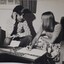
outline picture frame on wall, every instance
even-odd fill
[[[15,4],[20,4],[20,0],[0,0],[0,5],[15,5],[13,4],[17,5]]]
[[[15,4],[20,4],[20,0],[15,0]]]
[[[6,4],[6,0],[0,0],[0,4]]]
[[[14,0],[7,0],[7,4],[14,4]]]

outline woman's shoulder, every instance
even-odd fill
[[[55,29],[58,29],[56,30],[61,29],[61,25],[62,24],[58,23],[55,25]]]

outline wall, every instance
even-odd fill
[[[63,5],[64,7],[64,1],[62,0],[37,0],[37,11],[35,15],[36,15],[36,20],[34,20],[34,25],[36,32],[37,32],[41,24],[41,14],[46,11],[52,11],[54,13],[56,21],[60,22],[61,17],[64,16],[64,10]],[[13,19],[12,21],[10,17],[12,13],[13,8],[17,5],[5,5],[7,6],[3,5],[1,6],[0,4],[0,25],[2,28],[2,29],[6,30],[7,36],[9,35],[12,30],[12,25],[13,21],[12,23]]]
[[[8,36],[12,31],[13,20],[11,18],[12,11],[13,9],[16,5],[0,5],[0,25],[2,29],[6,31],[6,36]]]
[[[37,9],[36,18],[37,18],[34,23],[36,31],[38,31],[38,29],[41,24],[41,14],[46,11],[52,11],[54,14],[55,18],[57,22],[60,22],[61,17],[64,16],[64,1],[62,0],[38,0],[37,5]]]

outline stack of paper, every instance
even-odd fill
[[[24,55],[21,57],[29,58],[34,60],[38,58],[38,57],[25,54],[26,55]]]
[[[37,49],[33,49],[30,51],[26,49],[28,48],[23,48],[19,50],[16,52],[21,53],[28,54],[36,56],[41,56],[45,54],[47,52],[44,50]]]

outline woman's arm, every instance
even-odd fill
[[[54,32],[52,34],[52,38],[51,39],[43,37],[42,38],[42,39],[51,44],[52,43],[54,42],[59,35],[61,31],[61,25],[59,24],[57,24],[54,29]]]
[[[32,42],[31,47],[32,48],[38,39],[42,33],[43,30],[42,25],[34,38]]]
[[[51,43],[53,43],[59,35],[61,31],[61,24],[57,24],[54,29],[54,32],[52,34],[52,38],[50,42]]]

